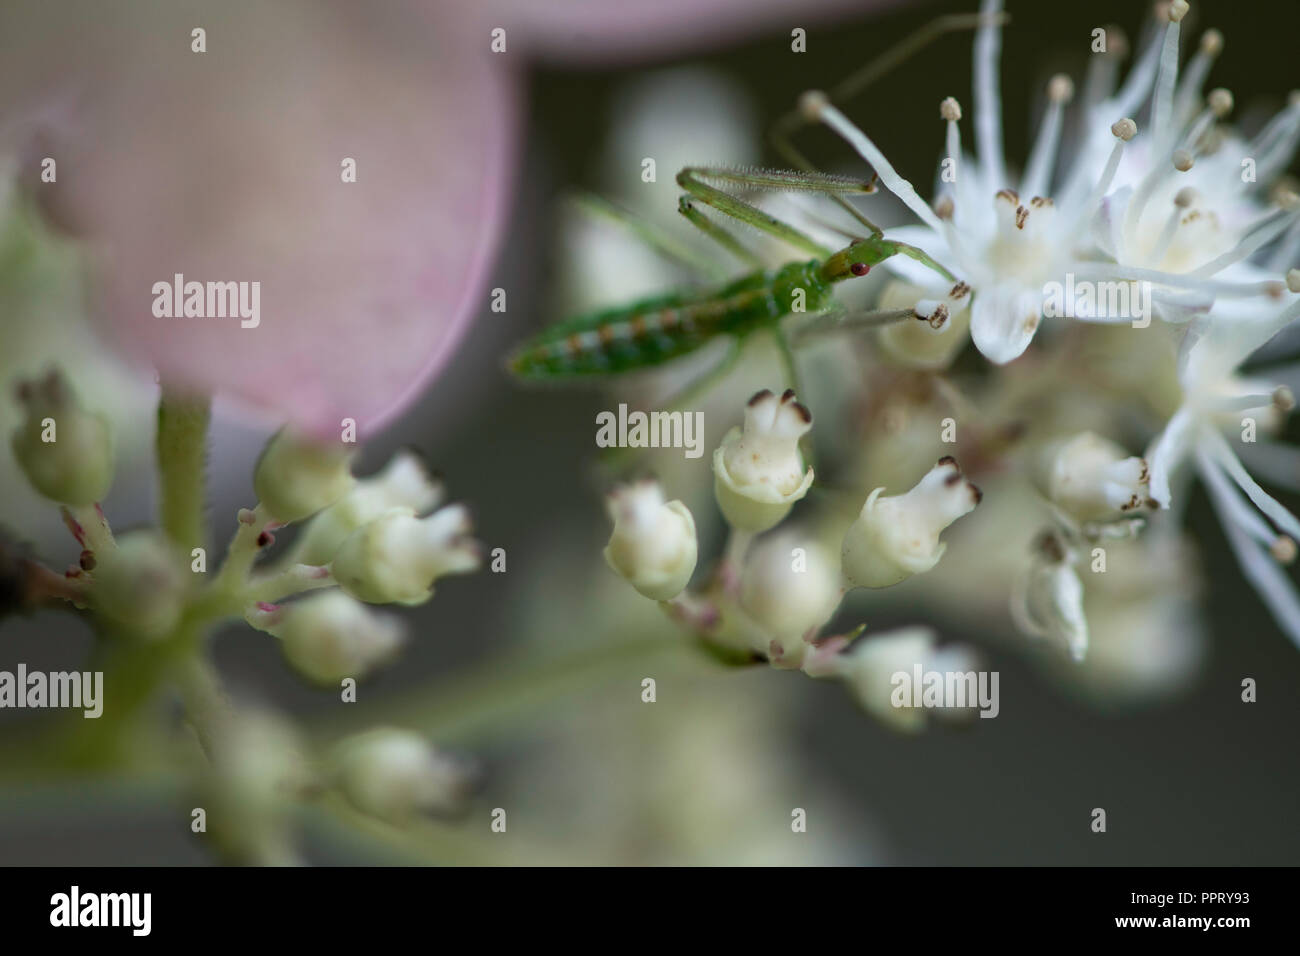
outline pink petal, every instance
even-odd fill
[[[30,187],[96,251],[91,307],[112,340],[128,357],[154,365],[164,380],[232,397],[240,403],[319,432],[336,434],[343,417],[357,420],[361,439],[403,409],[447,360],[475,314],[486,304],[485,273],[490,265],[507,200],[514,119],[508,60],[493,56],[448,5],[432,24],[421,9],[388,0],[381,16],[348,3],[129,4],[134,18],[124,23],[119,5],[92,4],[76,29],[106,42],[79,52],[58,29],[40,41],[60,80],[77,73],[76,110],[53,136],[59,183]],[[238,318],[157,318],[152,313],[154,282],[170,282],[177,272],[194,281],[260,281],[262,314],[258,328],[242,328]],[[199,24],[207,30],[207,53],[190,52],[190,30]],[[357,183],[341,182],[343,158],[357,160]]]

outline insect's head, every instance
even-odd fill
[[[836,282],[852,278],[866,276],[871,268],[892,254],[892,250],[886,251],[887,241],[880,236],[863,239],[856,239],[847,247],[835,253],[826,260],[822,268],[823,277],[829,281]]]

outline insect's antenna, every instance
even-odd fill
[[[826,94],[829,103],[839,106],[858,95],[869,86],[940,37],[951,32],[976,29],[986,25],[1003,25],[1011,18],[1004,11],[994,14],[956,14],[939,17],[913,33],[830,89]],[[774,148],[788,164],[808,172],[817,171],[817,167],[793,144],[793,134],[809,124],[809,119],[796,107],[778,118],[769,130],[769,138]],[[831,197],[856,220],[877,235],[882,231],[842,196]],[[873,185],[877,177],[873,169],[872,176]]]

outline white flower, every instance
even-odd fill
[[[1011,604],[1012,615],[1020,629],[1029,636],[1046,639],[1068,650],[1074,661],[1083,661],[1088,647],[1088,624],[1084,611],[1084,588],[1073,566],[1073,557],[1067,544],[1051,531],[1036,542],[1034,558],[1012,597]]]
[[[352,532],[394,508],[408,508],[420,515],[426,514],[443,500],[443,489],[439,483],[431,479],[420,457],[413,452],[404,450],[396,454],[386,468],[375,476],[359,480],[341,499],[318,514],[304,530],[293,551],[295,562],[311,565],[324,565],[331,561],[345,538]]]
[[[36,491],[51,500],[73,506],[89,505],[103,500],[112,482],[114,461],[110,427],[106,418],[83,407],[58,371],[52,369],[42,380],[21,383],[16,394],[25,408],[25,420],[11,435],[11,446],[15,459]]]
[[[1239,319],[1219,316],[1190,329],[1184,340],[1179,369],[1184,401],[1146,453],[1151,472],[1151,496],[1165,509],[1172,503],[1171,479],[1182,463],[1192,459],[1221,519],[1230,544],[1244,570],[1287,635],[1300,645],[1300,602],[1293,584],[1278,564],[1293,561],[1300,536],[1300,521],[1254,480],[1220,429],[1241,430],[1244,415],[1250,418],[1290,411],[1295,401],[1289,389],[1264,375],[1240,376],[1235,371],[1251,354],[1300,317],[1300,300],[1279,308],[1271,317]],[[1300,271],[1292,270],[1286,281],[1293,292],[1300,292]],[[1277,479],[1294,488],[1296,480],[1293,475],[1277,474]],[[1272,446],[1274,451],[1284,453],[1284,446]]]
[[[271,632],[281,639],[284,654],[289,663],[308,679],[320,684],[333,684],[345,677],[361,678],[393,658],[403,643],[404,627],[399,617],[380,614],[338,590],[331,590],[298,600],[286,606]]]
[[[981,492],[963,476],[957,463],[952,457],[944,457],[910,491],[898,496],[882,496],[883,488],[876,488],[866,500],[858,517],[845,533],[842,546],[842,570],[849,587],[887,588],[915,574],[931,570],[943,555],[947,545],[939,540],[940,532],[959,518],[973,510],[981,499]]]
[[[1035,479],[1044,496],[1077,522],[1105,521],[1148,506],[1147,488],[1149,479],[1147,463],[1141,458],[1127,455],[1119,445],[1092,432],[1083,432],[1070,438],[1053,443],[1040,454]]]
[[[666,502],[657,481],[649,480],[615,488],[607,497],[607,509],[614,526],[604,556],[612,569],[632,584],[643,595],[655,601],[668,601],[678,596],[686,586],[695,569],[698,548],[693,515],[680,500]]]
[[[742,531],[760,532],[775,526],[788,514],[794,502],[803,498],[813,481],[813,469],[804,469],[798,440],[812,428],[812,414],[796,401],[794,392],[788,389],[779,399],[768,389],[754,395],[747,404],[743,428],[732,428],[714,454],[715,494],[720,508],[731,526]]]
[[[895,706],[899,699],[896,692],[903,674],[907,681],[913,681],[918,668],[922,675],[930,673],[965,673],[977,670],[978,660],[973,650],[959,644],[937,648],[937,635],[926,627],[911,627],[860,639],[844,653],[835,658],[834,675],[847,683],[861,706],[880,721],[899,731],[918,732],[924,728],[926,719],[920,686],[912,689],[910,706]],[[966,707],[976,706],[977,701],[969,700]]]
[[[350,472],[350,463],[355,449],[340,442],[324,442],[300,435],[287,428],[277,433],[267,444],[256,466],[254,474],[254,488],[262,505],[278,522],[287,523],[301,520],[333,504],[351,489],[355,481]]]
[[[460,809],[472,782],[470,768],[463,762],[440,753],[416,732],[391,728],[380,728],[346,738],[337,745],[333,758],[336,782],[346,797],[360,812],[396,824],[404,824],[420,813],[454,813]]]
[[[776,667],[800,668],[808,645],[805,639],[822,626],[833,614],[841,595],[838,570],[833,559],[818,543],[780,532],[760,542],[748,555],[741,577],[739,600],[742,608],[770,640],[767,644],[753,649],[767,656]]]
[[[1096,54],[1085,90],[1080,141],[1066,154],[1058,154],[1064,107],[1073,98],[1073,85],[1065,76],[1054,77],[1048,87],[1049,104],[1022,175],[1014,181],[1003,160],[998,75],[1000,28],[991,18],[1001,10],[1001,0],[984,0],[980,9],[991,21],[976,33],[974,63],[976,157],[962,154],[958,127],[962,111],[951,98],[940,107],[947,134],[940,179],[943,191],[931,209],[871,141],[820,94],[809,94],[802,103],[806,114],[827,124],[850,144],[924,224],[892,230],[889,236],[922,248],[974,287],[970,331],[977,349],[998,364],[1021,356],[1037,330],[1053,288],[1073,288],[1074,278],[1095,282],[1149,283],[1153,313],[1167,321],[1185,321],[1209,308],[1217,297],[1258,295],[1260,288],[1244,259],[1297,220],[1288,207],[1262,216],[1237,163],[1241,155],[1257,157],[1261,184],[1282,169],[1300,137],[1300,105],[1293,103],[1243,149],[1219,148],[1226,140],[1213,126],[1232,105],[1227,91],[1214,91],[1202,108],[1200,89],[1223,39],[1209,31],[1180,84],[1177,71],[1180,24],[1189,7],[1185,0],[1164,4],[1167,22],[1140,57],[1121,88],[1114,90],[1114,54]],[[885,264],[913,283],[939,292],[952,280],[905,256],[893,256]],[[1095,321],[1127,321],[1145,317],[1103,308],[1098,315],[1079,307],[1077,317]],[[1149,127],[1141,131],[1130,117],[1146,102],[1150,103]],[[1208,168],[1189,179],[1199,163]],[[1064,314],[1076,314],[1074,299]]]
[[[442,508],[425,518],[418,518],[411,508],[396,508],[353,532],[342,544],[332,564],[332,573],[345,592],[366,603],[422,604],[433,596],[433,583],[444,575],[473,572],[481,563],[481,546],[470,536],[472,528],[469,512],[463,505],[453,504]]]

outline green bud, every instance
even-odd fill
[[[355,483],[350,471],[350,462],[354,453],[341,443],[326,443],[300,436],[287,429],[282,429],[268,443],[257,464],[254,476],[254,487],[260,501],[273,518],[285,523],[302,520],[328,507],[345,495]]]
[[[18,389],[18,399],[25,407],[27,417],[11,437],[12,451],[29,482],[43,496],[65,505],[82,506],[101,501],[107,494],[113,478],[113,459],[111,431],[107,418],[83,408],[58,370],[51,370],[43,380],[23,382]]]
[[[151,641],[164,637],[174,628],[184,608],[189,572],[183,557],[155,530],[143,530],[129,533],[118,539],[116,548],[103,550],[96,554],[97,563],[94,571],[92,599],[97,610],[129,636]]]

